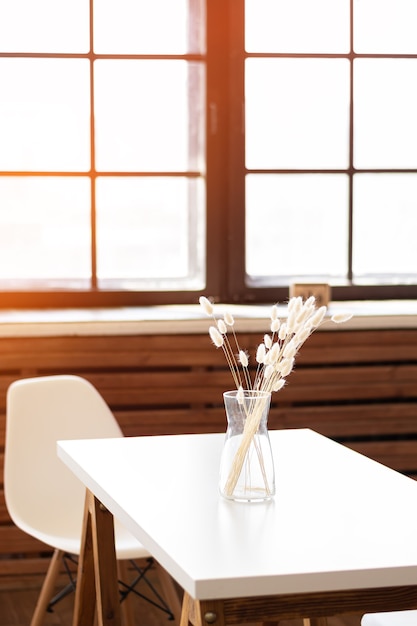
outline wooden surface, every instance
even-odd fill
[[[0,587],[0,626],[28,626],[39,592],[39,577],[33,577],[30,579],[26,579],[23,587],[13,584],[9,585],[4,582]],[[133,613],[135,626],[169,626],[173,623],[167,619],[166,615],[139,597],[135,597],[130,600]],[[72,594],[59,602],[54,608],[53,612],[46,615],[44,626],[72,626],[72,618],[74,602],[74,595]],[[352,614],[329,618],[327,626],[360,626],[360,614]],[[303,626],[302,620],[283,620],[279,626]],[[151,581],[157,584],[158,579],[155,575]],[[61,582],[65,584],[66,580],[62,578]]]
[[[93,626],[97,605],[98,615],[112,616],[112,623],[116,626],[121,626],[121,614],[118,600],[117,583],[117,565],[114,542],[114,531],[113,516],[88,493],[86,500],[83,523],[83,535],[77,573],[77,582],[74,609],[74,623]],[[103,626],[103,619],[99,620],[99,625]],[[108,537],[112,538],[108,542]]]
[[[200,432],[224,432],[226,426],[222,393],[233,386],[222,352],[214,348],[206,334],[197,335],[88,336],[0,338],[0,578],[14,574],[18,577],[46,571],[48,550],[41,544],[26,536],[10,523],[1,489],[4,445],[6,390],[12,381],[23,377],[63,373],[77,374],[85,377],[97,387],[116,415],[125,435],[146,435]],[[304,345],[286,387],[273,397],[270,421],[270,428],[310,427],[394,468],[413,476],[417,476],[417,324],[415,329],[387,330],[335,330],[315,333]],[[257,333],[239,335],[240,344],[252,354],[263,337]]]

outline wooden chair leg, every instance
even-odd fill
[[[134,626],[134,619],[132,607],[132,601],[129,594],[121,603],[121,614],[123,626]],[[118,571],[118,578],[128,584],[129,580],[128,565],[129,561],[118,561],[117,565]]]
[[[41,626],[44,624],[46,612],[54,591],[58,575],[61,567],[63,552],[57,549],[55,549],[49,565],[47,573],[42,586],[31,622],[29,626]]]
[[[303,620],[303,626],[327,626],[328,622],[326,617],[320,617],[318,618],[307,618]]]
[[[181,601],[175,584],[171,576],[158,562],[154,561],[156,572],[158,576],[163,594],[164,599],[168,605],[174,617],[176,625],[179,626],[181,621]]]
[[[98,617],[96,611],[96,596],[94,566],[93,549],[93,539],[92,516],[90,509],[91,494],[87,491],[86,496],[83,523],[81,548],[79,558],[77,572],[77,581],[75,595],[73,617],[73,626],[79,626],[82,624],[89,626],[97,626],[98,622]]]

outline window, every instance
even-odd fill
[[[93,303],[108,294],[108,302],[143,292],[181,292],[201,290],[205,287],[206,266],[205,93],[207,65],[203,7],[199,0],[120,0],[116,3],[109,0],[0,0],[0,137],[0,289],[24,293],[50,294],[50,299]]]
[[[417,43],[412,26],[417,16],[415,0],[118,0],[0,0],[0,301],[3,306],[87,306],[196,302],[201,292],[230,301],[273,301],[286,299],[289,284],[295,280],[330,282],[334,299],[417,297],[417,250],[413,240],[417,227],[417,88]]]
[[[331,283],[334,297],[343,298],[395,297],[416,295],[417,257],[414,234],[417,230],[417,125],[415,113],[417,102],[417,41],[410,26],[417,17],[417,6],[413,0],[256,0],[245,0],[245,15],[242,89],[245,97],[245,144],[239,148],[245,152],[243,177],[236,173],[236,185],[244,177],[240,200],[245,207],[244,241],[245,257],[244,273],[237,278],[235,292],[255,297],[256,291],[270,294],[294,280]]]

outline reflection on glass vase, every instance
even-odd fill
[[[269,392],[239,389],[239,391],[230,391],[223,393],[227,420],[227,429],[221,461],[220,474],[220,492],[222,496],[230,500],[247,501],[269,500],[275,493],[275,479],[273,457],[267,428],[271,396]]]

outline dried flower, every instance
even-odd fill
[[[280,327],[280,320],[278,319],[273,319],[271,323],[271,332],[275,333],[278,332],[278,331]]]
[[[204,311],[208,316],[212,316],[214,313],[214,308],[212,304],[204,295],[199,298],[199,302],[202,307]]]
[[[316,311],[309,319],[311,327],[314,329],[318,327],[322,321],[325,315],[327,310],[327,306],[323,306],[316,310]]]
[[[278,337],[281,341],[285,339],[287,332],[287,324],[284,322],[285,323],[281,324],[278,335]]]
[[[285,384],[286,380],[282,378],[278,380],[277,380],[272,389],[273,392],[279,391]]]
[[[227,333],[227,327],[225,323],[222,319],[218,319],[220,320],[217,320],[217,326],[220,333],[224,335],[225,334]]]
[[[352,314],[348,313],[338,313],[340,314],[335,314],[331,317],[331,321],[332,321],[337,324],[346,322],[347,321],[352,318]]]
[[[283,378],[286,378],[291,372],[293,368],[295,359],[292,357],[290,358],[286,358],[281,361],[279,365],[280,365],[280,370],[278,370],[279,375]]]
[[[248,367],[248,357],[246,352],[242,350],[240,350],[239,353],[239,361],[243,368],[244,366],[244,368]]]
[[[288,303],[288,312],[286,321],[282,322],[278,316],[278,305],[274,304],[271,309],[271,330],[273,334],[265,334],[256,351],[256,360],[257,366],[253,382],[249,368],[249,354],[240,347],[234,329],[229,340],[226,334],[228,326],[233,327],[235,318],[228,312],[224,313],[223,319],[216,319],[213,305],[206,297],[200,296],[200,303],[206,314],[211,316],[216,321],[216,326],[210,326],[209,333],[214,346],[222,348],[237,388],[243,387],[255,390],[271,392],[281,389],[285,383],[285,379],[293,370],[296,356],[301,347],[310,335],[323,323],[327,310],[325,305],[317,309],[314,296],[309,297],[305,302],[300,296],[291,298]],[[339,313],[331,317],[331,322],[342,323],[351,318],[351,314]],[[236,345],[232,348],[231,342]]]
[[[225,323],[229,326],[233,326],[234,324],[234,318],[232,314],[230,312],[226,311],[224,314],[224,319]]]
[[[290,358],[294,357],[297,351],[297,345],[293,337],[286,345],[283,350],[282,353],[284,358]],[[296,336],[295,334],[294,337]]]
[[[300,328],[297,332],[294,337],[295,342],[296,340],[297,348],[302,345],[309,336],[313,330],[309,327],[305,326]]]
[[[277,361],[280,355],[281,349],[281,345],[277,342],[275,342],[272,346],[268,353],[268,355],[267,362],[273,364]]]
[[[264,380],[268,380],[274,373],[274,366],[271,364],[269,364],[265,367],[263,375],[264,379]]]
[[[212,325],[209,329],[209,334],[215,346],[218,348],[223,346],[224,342],[223,338],[221,334],[217,328],[213,326]]]
[[[256,360],[259,364],[263,364],[266,356],[266,348],[264,343],[262,343],[258,345],[258,346],[256,354]]]
[[[241,386],[239,386],[236,397],[239,404],[242,405],[244,404],[244,394],[243,387]]]

